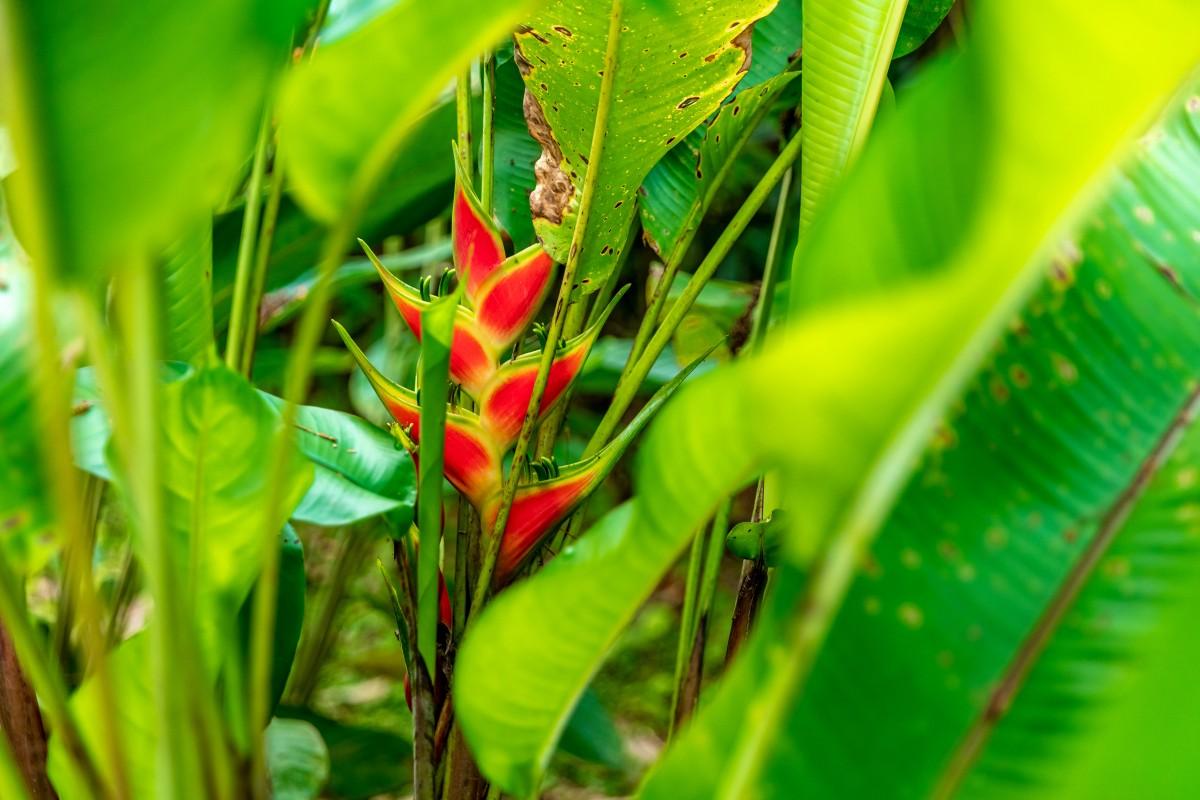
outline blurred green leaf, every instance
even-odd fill
[[[560,747],[563,752],[588,761],[612,767],[619,767],[626,763],[623,742],[609,714],[594,691],[589,688],[583,692],[563,731]]]
[[[188,224],[218,201],[249,153],[273,72],[285,62],[292,33],[301,22],[310,0],[212,0],[201,7],[166,0],[113,4],[68,0],[32,3],[4,0],[0,52],[0,103],[20,167],[10,179],[16,222],[31,255],[77,281],[97,282],[130,258],[147,257],[176,239]]]
[[[914,51],[930,37],[939,26],[954,4],[956,0],[910,0],[895,44],[893,58],[899,58]]]
[[[293,70],[279,97],[280,153],[296,197],[313,217],[329,223],[355,204],[363,204],[392,169],[396,147],[414,135],[419,121],[449,80],[474,56],[508,34],[537,0],[511,0],[485,7],[469,0],[446,0],[436,3],[404,0],[347,36],[318,49],[311,60]],[[444,141],[436,162],[451,165],[446,152],[450,141]]]
[[[49,523],[44,491],[33,394],[32,358],[33,348],[30,276],[4,219],[0,218],[0,432],[0,530],[0,555],[20,575],[40,567],[51,554],[51,542],[39,542],[37,534]]]
[[[206,218],[167,250],[162,268],[164,308],[164,360],[203,364],[215,356],[212,305],[212,233],[210,221]]]
[[[317,797],[328,780],[330,772],[330,754],[318,730],[310,723],[297,719],[274,718],[266,730],[266,754],[271,783],[271,796],[276,800],[311,800]]]
[[[328,718],[306,709],[285,708],[280,711],[281,716],[307,721],[316,727],[328,747],[332,769],[326,792],[339,800],[365,800],[391,793],[400,793],[411,784],[411,741],[393,731],[346,724]]]
[[[562,722],[612,642],[696,529],[726,495],[768,465],[782,469],[785,504],[793,521],[792,557],[823,552],[812,569],[807,599],[789,626],[788,654],[764,687],[761,701],[729,759],[736,769],[706,784],[726,796],[821,784],[819,780],[863,780],[862,727],[855,727],[852,769],[810,750],[789,762],[771,760],[780,725],[864,553],[936,422],[1040,276],[1035,257],[1048,231],[1057,231],[1080,211],[1078,195],[1108,166],[1129,136],[1192,66],[1200,16],[1184,2],[1156,1],[1139,24],[1079,26],[1078,19],[1115,19],[1091,2],[1062,0],[1030,10],[996,2],[978,6],[979,36],[962,60],[943,66],[912,89],[808,236],[800,261],[827,293],[805,293],[805,313],[757,358],[746,360],[688,386],[664,411],[641,446],[637,495],[623,518],[611,516],[533,578],[501,595],[481,616],[460,652],[457,689],[461,724],[485,773],[507,789],[529,792]],[[945,234],[920,223],[938,220],[928,212],[949,205],[964,184],[977,194]],[[832,718],[823,718],[824,727],[803,742],[835,742]],[[967,169],[916,173],[910,165],[939,161]],[[896,628],[917,617],[901,609]],[[925,260],[911,261],[916,244],[925,248]],[[1103,86],[1103,104],[1087,88]],[[877,740],[894,748],[897,736]],[[847,697],[835,698],[844,715]]]
[[[271,447],[280,421],[272,406],[241,377],[222,367],[199,370],[164,387],[162,477],[166,492],[166,519],[171,540],[170,558],[186,597],[190,596],[202,628],[212,627],[215,638],[205,639],[207,653],[213,654],[228,641],[235,615],[257,577],[263,552],[262,531],[282,529],[289,512],[298,504],[312,480],[312,468],[297,449],[288,450],[289,465],[282,491],[284,517],[268,521],[264,517],[268,470],[260,455]],[[132,546],[140,556],[146,545],[135,535]]]
[[[304,622],[307,579],[305,570],[303,545],[291,525],[287,523],[282,530],[280,542],[280,569],[277,593],[272,660],[268,709],[273,714],[283,694],[290,674]],[[251,633],[255,595],[259,586],[258,582],[239,610],[240,641],[243,658],[250,652],[249,639]],[[249,670],[248,663],[243,670]]]
[[[594,199],[581,250],[578,280],[584,294],[599,289],[618,261],[634,213],[637,190],[655,163],[716,109],[737,84],[749,56],[741,35],[771,8],[771,0],[734,0],[702,7],[684,0],[665,0],[659,3],[623,3],[617,42],[609,43],[610,18],[614,12],[613,2],[580,4],[567,0],[553,0],[515,36],[527,91],[541,112],[531,128],[549,153],[533,198],[535,228],[546,249],[559,263],[565,263],[575,224],[580,194],[586,184],[594,184]],[[613,101],[604,134],[605,150],[599,165],[588,166],[607,46],[615,50]]]

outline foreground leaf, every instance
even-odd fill
[[[683,391],[653,426],[641,450],[636,499],[624,519],[611,519],[528,582],[502,594],[482,616],[460,652],[458,693],[461,721],[484,772],[511,792],[529,793],[571,706],[616,637],[695,530],[723,498],[770,464],[782,469],[786,503],[793,520],[792,559],[821,549],[797,617],[789,626],[788,658],[763,690],[765,699],[729,757],[736,769],[705,784],[738,798],[766,783],[769,787],[821,784],[781,780],[789,765],[772,760],[776,732],[808,671],[861,558],[936,420],[1038,279],[1029,265],[1047,231],[1061,226],[1064,215],[1128,136],[1192,65],[1191,45],[1200,21],[1184,2],[1157,1],[1140,25],[1080,27],[1078,18],[1097,19],[1094,4],[1060,0],[1028,11],[995,3],[980,6],[980,35],[966,58],[927,77],[891,118],[825,216],[810,230],[803,262],[815,277],[796,287],[806,313],[760,356],[715,373]],[[933,181],[900,165],[939,162],[947,152],[963,167]],[[937,219],[930,209],[953,208],[947,235],[907,224],[917,208],[921,219]],[[862,759],[835,774],[848,781],[860,778]],[[1104,85],[1106,102],[1097,104],[1084,87]],[[766,429],[759,420],[787,418],[796,424]],[[826,760],[791,765],[816,771]],[[1086,142],[1072,133],[1088,129]]]
[[[319,49],[311,61],[295,69],[283,87],[279,101],[280,148],[296,197],[315,218],[331,222],[354,203],[361,203],[383,177],[395,147],[406,138],[449,80],[475,55],[504,37],[538,2],[534,0],[509,0],[486,7],[470,0],[449,0],[437,3],[403,0],[350,34]]]
[[[23,239],[33,256],[76,280],[97,281],[131,257],[148,257],[175,240],[183,228],[217,202],[251,148],[271,74],[284,63],[293,30],[302,23],[308,0],[215,0],[201,7],[164,0],[107,6],[80,0],[30,3],[5,0],[0,34],[7,40],[0,48],[0,92],[6,96],[5,123],[12,134],[19,168],[12,178],[11,196]]]

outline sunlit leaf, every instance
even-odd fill
[[[5,123],[13,137],[19,169],[12,177],[12,199],[22,237],[32,255],[74,279],[97,281],[132,258],[148,258],[177,239],[185,227],[219,200],[251,149],[272,73],[285,64],[293,31],[303,23],[309,0],[215,0],[200,6],[164,0],[106,5],[76,0],[30,3],[4,2],[0,72]]]
[[[592,184],[595,192],[577,279],[584,293],[596,291],[618,262],[635,209],[636,192],[654,163],[718,107],[747,69],[749,26],[773,7],[773,0],[737,0],[703,7],[683,0],[580,4],[566,0],[556,0],[528,19],[516,36],[517,56],[529,95],[525,114],[544,151],[537,165],[537,185],[530,198],[537,234],[554,260],[565,264],[583,186]],[[613,102],[604,133],[605,149],[599,165],[588,165],[607,47],[614,53]],[[616,42],[609,42],[610,16],[621,10]]]
[[[350,34],[318,49],[312,60],[296,69],[283,86],[279,102],[280,147],[296,196],[310,213],[325,221],[333,220],[353,203],[363,202],[387,171],[392,150],[407,137],[449,80],[475,55],[505,37],[539,0],[510,0],[485,6],[471,0],[430,3],[419,0],[402,0]]]

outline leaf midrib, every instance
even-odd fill
[[[939,799],[952,797],[984,751],[991,734],[1008,713],[1030,674],[1101,561],[1122,531],[1127,520],[1153,479],[1169,458],[1200,410],[1200,387],[1193,389],[1129,482],[1118,494],[1101,519],[1097,531],[1064,578],[1057,591],[995,685],[984,708],[963,737],[961,743],[946,763],[932,796]]]

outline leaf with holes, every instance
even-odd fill
[[[554,0],[529,19],[516,35],[516,55],[527,89],[525,110],[530,129],[544,150],[536,165],[537,184],[530,198],[537,234],[556,262],[566,262],[582,194],[592,192],[590,216],[581,246],[577,281],[583,294],[598,290],[618,262],[635,209],[636,192],[653,165],[720,105],[740,79],[749,62],[748,42],[752,24],[772,8],[775,0],[738,0],[700,7],[684,0],[664,0],[654,3],[619,0],[582,4],[566,0]],[[588,165],[596,124],[604,117],[603,152],[597,165]],[[601,87],[606,70],[611,70],[611,98],[602,98]]]

